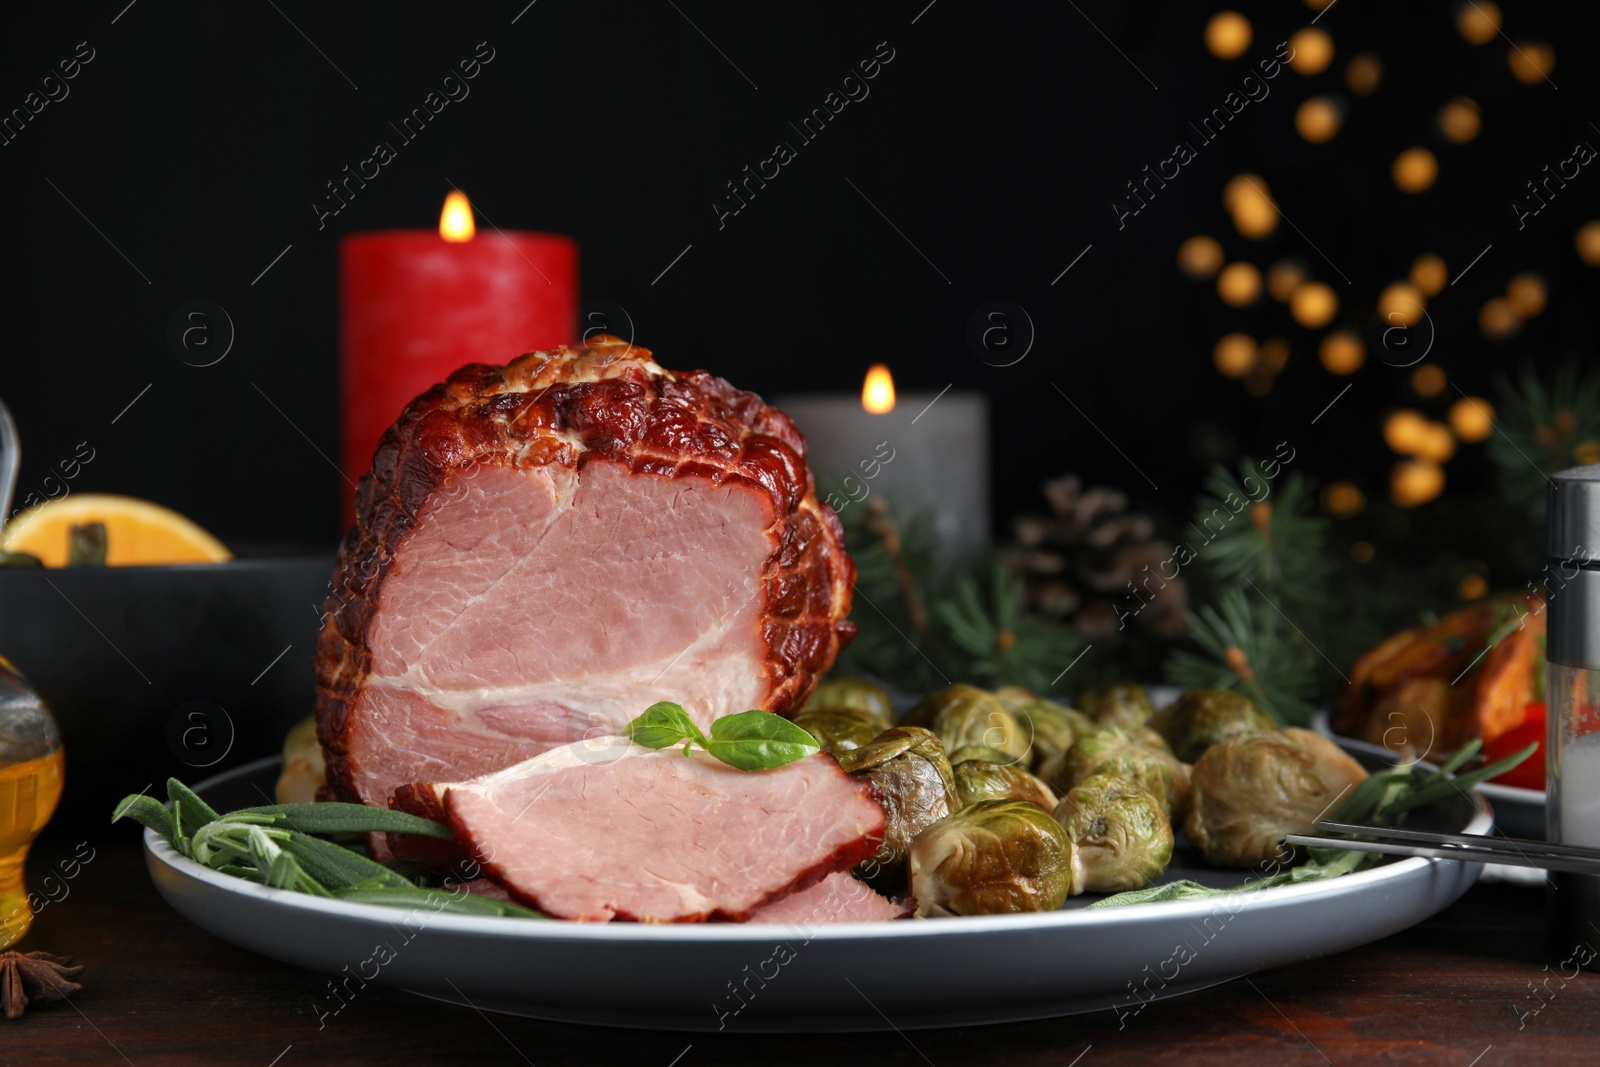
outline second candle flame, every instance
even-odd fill
[[[871,366],[867,372],[862,391],[862,404],[866,411],[873,414],[884,414],[892,411],[896,403],[895,388],[891,373],[886,365],[879,363]]]
[[[439,231],[442,238],[449,242],[466,242],[472,240],[475,235],[475,225],[471,205],[465,194],[458,190],[452,190],[446,198],[440,218]]]

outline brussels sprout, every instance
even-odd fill
[[[1367,771],[1330,741],[1308,730],[1287,728],[1280,732],[1258,733],[1226,740],[1209,748],[1194,766],[1190,809],[1185,826],[1190,842],[1201,849],[1211,865],[1247,868],[1289,855],[1280,842],[1286,834],[1314,832],[1315,824],[1345,792],[1367,778]]]
[[[1023,704],[1031,703],[1039,699],[1031,690],[1019,685],[1006,685],[993,690],[994,695],[1003,701],[1010,708]]]
[[[1144,725],[1155,713],[1155,707],[1144,687],[1130,684],[1110,684],[1080,695],[1077,705],[1098,724],[1104,727],[1113,727],[1133,731]]]
[[[1036,772],[1041,772],[1046,763],[1065,752],[1078,739],[1098,733],[1100,728],[1081,712],[1054,702],[1040,699],[1013,707],[1012,712],[1022,724],[1032,743],[1032,763]]]
[[[1055,910],[1061,908],[1071,888],[1074,842],[1051,814],[1034,804],[1015,800],[990,800],[977,803],[935,823],[916,837],[910,851],[911,892],[917,902],[916,915],[922,918]]]
[[[1021,800],[1036,804],[1048,811],[1056,807],[1056,796],[1044,783],[1020,766],[982,760],[970,760],[956,763],[953,768],[955,782],[963,807],[986,800],[1003,799]]]
[[[924,829],[962,807],[951,768],[935,735],[919,727],[896,727],[886,731],[864,747],[835,753],[842,768],[850,774],[873,781],[879,792],[879,800],[887,818],[884,839],[876,854],[856,868],[856,873],[882,892],[899,892],[905,885],[905,864],[912,840]]]
[[[793,716],[793,722],[812,735],[824,749],[836,755],[840,752],[865,746],[881,731],[872,712],[859,708],[843,707],[804,709]]]
[[[980,760],[994,763],[1011,764],[1016,762],[1002,752],[985,745],[966,745],[950,754],[949,759],[952,767],[970,760]]]
[[[1161,800],[1134,784],[1109,774],[1093,774],[1068,792],[1053,813],[1075,843],[1072,892],[1115,892],[1140,888],[1159,879],[1171,860],[1174,841],[1172,826]]]
[[[1192,763],[1209,747],[1230,738],[1277,730],[1277,723],[1249,698],[1234,691],[1222,689],[1194,689],[1185,693],[1172,704],[1156,713],[1149,724],[1166,739],[1173,753],[1183,760]]]
[[[1188,769],[1170,753],[1149,748],[1136,742],[1120,731],[1112,730],[1076,742],[1047,782],[1059,794],[1063,794],[1094,774],[1111,774],[1144,788],[1162,802],[1169,818],[1185,812],[1189,785]]]
[[[946,751],[953,751],[968,745],[985,745],[1003,752],[1013,761],[1023,760],[1029,752],[1030,734],[997,696],[973,686],[957,684],[932,694],[911,710],[906,719],[907,724],[928,727],[938,736]]]
[[[859,709],[870,713],[880,732],[894,725],[894,714],[890,695],[884,687],[857,677],[838,676],[827,678],[818,684],[802,710],[846,707]]]

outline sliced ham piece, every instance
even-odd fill
[[[505,366],[469,365],[412,402],[383,438],[357,492],[357,521],[342,544],[316,654],[318,730],[332,792],[342,799],[384,805],[403,784],[473,778],[584,737],[612,735],[657,699],[680,702],[703,728],[717,717],[753,708],[782,712],[801,704],[855,629],[847,620],[853,574],[836,515],[816,498],[802,438],[788,417],[705,371],[664,371],[644,350],[603,334],[584,348],[528,353]]]
[[[616,736],[567,745],[495,773],[455,784],[416,784],[401,797],[412,810],[443,811],[457,840],[472,850],[485,872],[517,900],[556,918],[601,921],[617,918],[653,922],[744,920],[761,905],[808,887],[833,872],[846,870],[875,853],[886,822],[871,785],[846,775],[832,756],[821,752],[770,771],[740,772],[700,752],[685,757],[680,749],[649,750]]]
[[[907,900],[892,900],[879,894],[869,886],[845,872],[835,872],[814,885],[757,908],[749,917],[749,923],[782,924],[806,927],[822,924],[892,920],[906,918],[914,912],[914,902]]]

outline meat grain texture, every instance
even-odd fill
[[[847,620],[854,574],[837,518],[816,496],[802,437],[787,416],[706,371],[667,372],[645,350],[604,335],[582,348],[529,353],[504,366],[469,365],[412,402],[382,440],[357,493],[357,519],[341,546],[316,654],[318,736],[327,757],[328,784],[340,799],[385,805],[399,786],[420,782],[460,781],[504,768],[580,738],[612,735],[657,699],[680,702],[704,729],[718,716],[756,708],[782,713],[801,704],[855,630]]]

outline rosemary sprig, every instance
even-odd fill
[[[360,853],[314,835],[327,834],[402,833],[444,839],[452,837],[446,826],[405,813],[356,804],[334,803],[267,805],[219,813],[181,781],[168,779],[168,806],[144,794],[128,796],[114,809],[112,822],[128,817],[161,835],[182,855],[214,870],[276,888],[362,903],[467,914],[544,918],[537,912],[509,902],[423,886]]]

